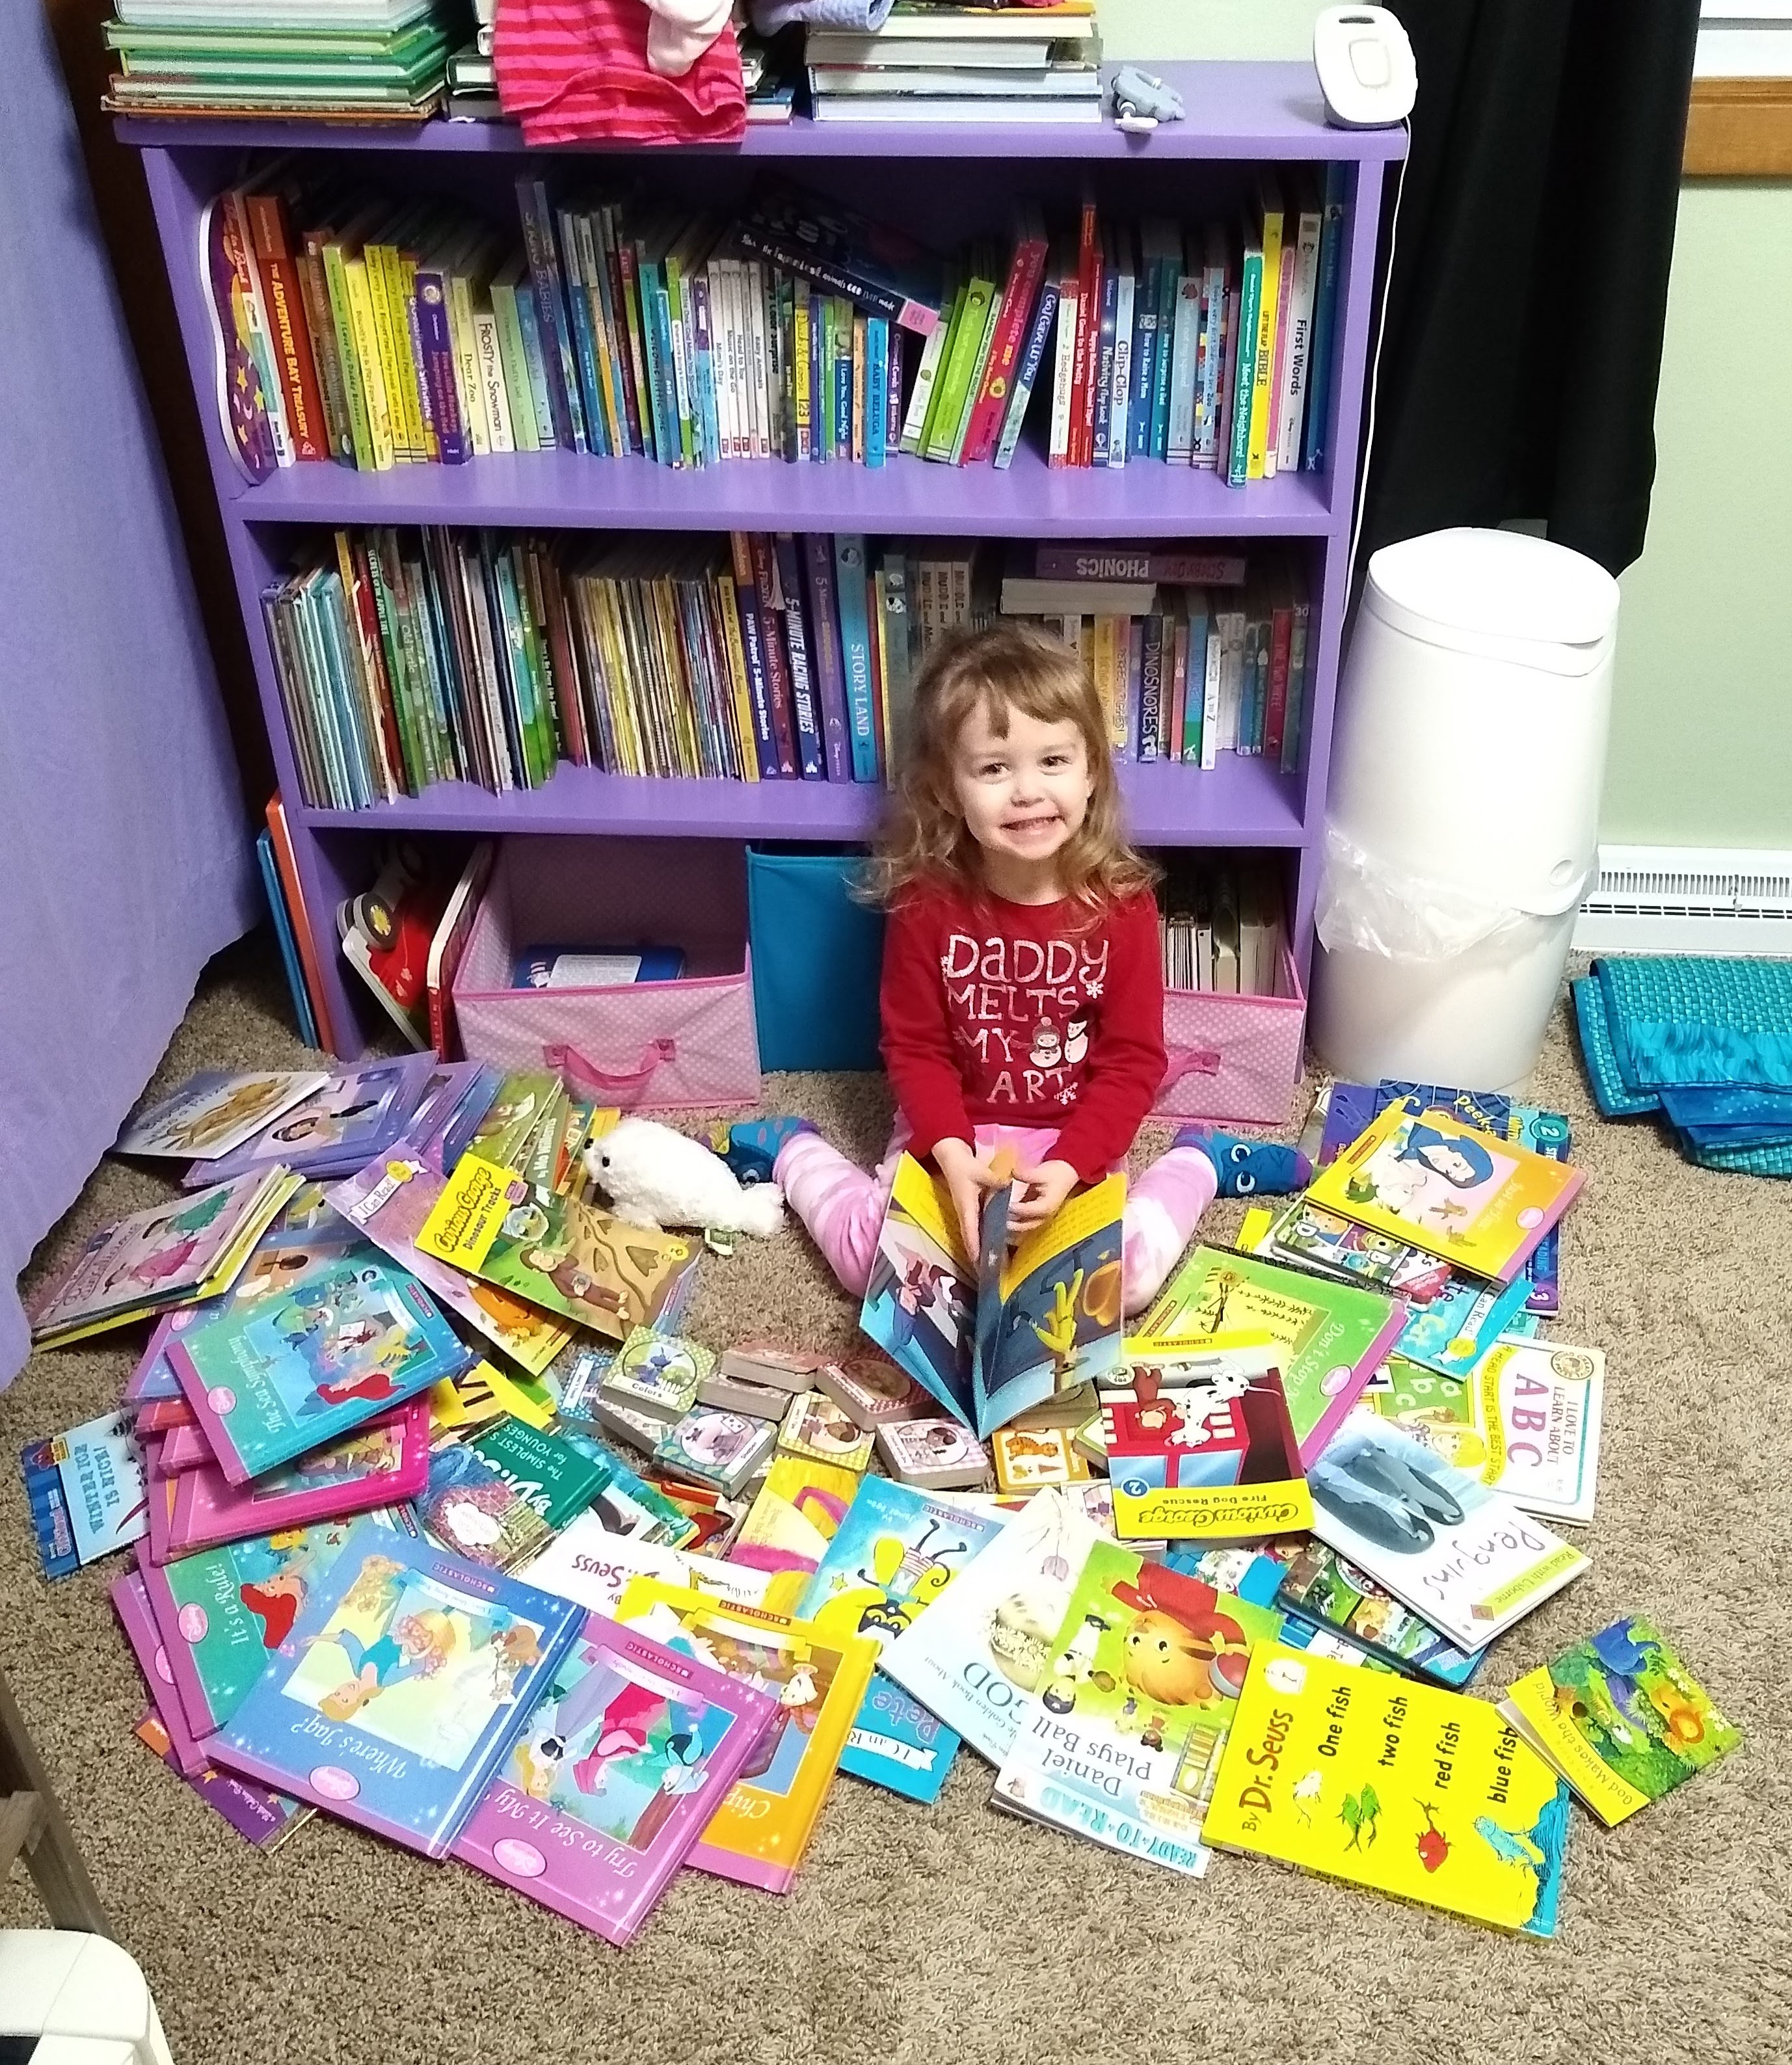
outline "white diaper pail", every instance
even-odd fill
[[[1311,1037],[1321,1061],[1345,1080],[1410,1079],[1479,1089],[1516,1088],[1534,1066],[1559,988],[1578,905],[1595,866],[1619,595],[1617,582],[1598,564],[1567,548],[1521,533],[1460,527],[1390,545],[1373,556],[1338,700],[1313,971]]]

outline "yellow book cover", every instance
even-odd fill
[[[1571,1203],[1584,1180],[1580,1172],[1509,1141],[1484,1134],[1448,1113],[1434,1108],[1416,1115],[1396,1101],[1315,1178],[1307,1193],[1309,1202],[1448,1261],[1471,1275],[1508,1283]]]
[[[481,1359],[455,1377],[441,1380],[429,1393],[433,1433],[482,1425],[502,1416],[511,1416],[539,1430],[545,1430],[556,1417],[552,1404],[514,1382],[487,1360]]]
[[[1108,1469],[1115,1533],[1123,1540],[1187,1539],[1227,1542],[1304,1531],[1313,1526],[1313,1508],[1280,1372],[1272,1366],[1249,1373],[1228,1372],[1185,1388],[1159,1388],[1157,1371],[1135,1367],[1135,1396],[1106,1401],[1102,1415],[1101,1443]]]
[[[761,778],[754,729],[750,690],[739,615],[737,587],[731,574],[725,570],[713,576],[714,585],[723,634],[734,715],[734,730],[741,778],[755,783]]]
[[[1527,1934],[1548,1938],[1555,1933],[1568,1812],[1568,1788],[1497,1708],[1485,1701],[1274,1643],[1256,1645],[1218,1771],[1202,1836],[1209,1845],[1258,1854]]]
[[[721,1876],[776,1892],[788,1891],[813,1832],[870,1679],[876,1652],[871,1643],[856,1636],[831,1639],[808,1621],[678,1588],[660,1579],[643,1576],[629,1582],[614,1618],[775,1695],[782,1711],[690,1855],[689,1862]]]
[[[1280,190],[1273,180],[1264,180],[1260,190],[1263,265],[1248,446],[1247,478],[1257,480],[1266,477],[1268,452],[1277,434],[1274,370],[1284,228],[1284,212]]]
[[[1512,1685],[1500,1709],[1608,1826],[1613,1826],[1735,1748],[1741,1738],[1654,1623],[1633,1616],[1604,1628]]]
[[[365,257],[344,257],[343,271],[357,360],[360,367],[374,470],[390,470],[395,463],[393,426],[376,324],[374,300]]]
[[[391,245],[369,241],[363,248],[377,343],[390,416],[395,459],[402,463],[422,459],[420,423],[412,422],[413,398],[407,375],[411,365],[407,321],[400,304],[397,253]]]
[[[456,392],[466,428],[470,450],[475,457],[488,455],[491,449],[489,421],[479,370],[478,346],[474,322],[473,285],[467,274],[458,273],[449,278],[447,308],[453,354]]]

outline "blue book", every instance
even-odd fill
[[[835,594],[834,541],[827,534],[805,533],[802,542],[809,601],[808,626],[822,723],[827,779],[846,782],[853,778],[848,737],[848,721],[839,616]]]
[[[444,1856],[582,1625],[585,1611],[572,1602],[366,1521],[357,1526],[312,1592],[286,1639],[271,1652],[261,1678],[205,1749],[213,1760],[436,1858]]]
[[[880,1648],[903,1631],[1000,1532],[1000,1524],[885,1477],[865,1478],[804,1592],[799,1612],[830,1634],[862,1635]],[[881,1671],[874,1673],[841,1759],[841,1769],[924,1804],[938,1797],[961,1738]]]
[[[140,1538],[148,1530],[148,1504],[142,1458],[133,1436],[136,1403],[122,1410],[87,1422],[64,1434],[26,1445],[22,1453],[22,1469],[32,1525],[46,1575],[55,1578]]]
[[[347,784],[354,806],[364,809],[374,802],[371,754],[358,698],[349,692],[350,665],[346,648],[347,604],[341,578],[332,569],[326,573],[319,593],[313,622],[322,652],[325,679],[335,717],[337,734],[341,742]]]
[[[558,447],[567,450],[589,451],[576,366],[545,184],[524,176],[516,181],[525,248],[539,321],[547,390]]]
[[[836,594],[844,671],[846,711],[851,746],[852,780],[875,783],[879,778],[877,726],[872,683],[872,661],[866,540],[862,535],[836,535],[833,542]]]
[[[1048,277],[1042,289],[1039,301],[1020,357],[1016,377],[994,458],[995,467],[1005,470],[1010,464],[1017,446],[1026,411],[1054,326],[1060,297],[1060,285]]]
[[[1159,315],[1151,402],[1149,451],[1158,460],[1166,459],[1167,451],[1175,325],[1181,297],[1182,273],[1179,249],[1164,255],[1159,301]]]
[[[826,297],[812,294],[810,300],[809,350],[810,451],[816,462],[828,463],[832,456],[827,424],[831,402],[831,390],[827,377],[827,347],[828,301]]]
[[[1338,289],[1347,208],[1345,197],[1349,172],[1344,163],[1328,163],[1325,171],[1321,232],[1311,346],[1306,379],[1307,401],[1303,466],[1306,471],[1323,471],[1328,462],[1332,358],[1335,347]]]
[[[1118,320],[1118,269],[1110,259],[1102,267],[1098,350],[1094,373],[1095,391],[1092,438],[1092,464],[1098,468],[1109,464],[1109,441],[1111,418],[1111,390]]]
[[[774,539],[779,586],[783,599],[783,612],[799,773],[803,779],[827,779],[824,750],[810,661],[810,647],[803,605],[803,584],[795,535],[779,532]]]
[[[597,344],[576,228],[569,210],[562,210],[558,214],[560,245],[574,340],[584,418],[590,450],[598,456],[611,455],[597,370]]]
[[[886,463],[888,403],[889,326],[884,317],[872,316],[866,322],[865,463],[868,468],[881,468]]]
[[[1142,249],[1140,271],[1136,285],[1127,430],[1129,455],[1143,459],[1151,455],[1153,400],[1156,389],[1156,366],[1163,327],[1162,301],[1164,269],[1160,257],[1147,255]]]
[[[261,1298],[234,1302],[166,1344],[165,1353],[229,1481],[237,1485],[354,1430],[363,1422],[463,1369],[471,1360],[425,1288],[407,1272],[370,1251],[326,1259]]]
[[[532,292],[520,289],[515,294],[515,305],[528,370],[538,447],[544,450],[556,448],[557,438],[543,350],[538,312]]]
[[[1256,358],[1256,339],[1263,281],[1264,259],[1260,244],[1252,249],[1248,240],[1253,233],[1247,226],[1247,244],[1243,257],[1229,449],[1224,457],[1228,484],[1236,487],[1247,484],[1252,399]]]
[[[295,1012],[299,1036],[305,1045],[315,1049],[321,1044],[286,904],[274,857],[271,833],[263,828],[256,840],[257,855]]]
[[[654,402],[657,422],[664,424],[665,441],[660,449],[662,462],[681,468],[686,463],[685,437],[679,398],[672,330],[674,316],[663,268],[654,268],[650,296],[656,342],[657,379]]]

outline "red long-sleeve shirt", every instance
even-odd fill
[[[1060,1129],[1054,1154],[1092,1182],[1127,1154],[1166,1073],[1162,969],[1156,905],[1148,891],[1118,901],[1090,919],[1086,907],[1070,900],[1029,907],[928,885],[905,890],[890,911],[881,984],[882,1052],[900,1108],[912,1130],[910,1151],[924,1158],[941,1138],[971,1139],[979,1123]]]

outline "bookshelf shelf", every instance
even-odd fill
[[[322,945],[325,1002],[350,1053],[379,1030],[370,1000],[327,944],[338,902],[367,886],[382,841],[397,834],[572,834],[859,843],[874,831],[884,795],[870,785],[631,778],[564,764],[543,787],[499,796],[460,782],[362,812],[305,806],[262,619],[260,594],[297,529],[366,523],[619,531],[847,531],[872,537],[1234,540],[1247,550],[1282,539],[1304,558],[1313,604],[1310,701],[1296,770],[1225,754],[1210,771],[1163,762],[1122,769],[1132,834],[1150,845],[1270,848],[1288,854],[1294,953],[1303,975],[1310,956],[1385,172],[1406,150],[1405,131],[1330,129],[1309,65],[1209,63],[1160,67],[1183,97],[1187,118],[1139,139],[1102,125],[793,123],[751,128],[740,144],[642,152],[633,146],[531,152],[512,125],[431,122],[419,129],[246,120],[120,119],[115,133],[142,152],[289,824],[299,887]],[[1104,211],[1224,215],[1250,194],[1256,165],[1345,165],[1349,225],[1341,252],[1328,471],[1228,489],[1213,473],[1140,462],[1117,471],[1052,471],[1029,443],[1005,472],[898,459],[883,469],[741,461],[698,471],[549,452],[366,474],[326,463],[301,464],[251,486],[233,463],[217,419],[213,324],[196,264],[200,216],[212,195],[278,154],[295,153],[360,186],[455,196],[498,219],[514,206],[513,179],[532,164],[564,187],[581,184],[581,165],[650,175],[695,204],[724,210],[763,164],[876,212],[884,192],[939,245],[997,232],[1013,200],[1034,193],[1059,208],[1093,190]]]
[[[1040,538],[1266,538],[1324,535],[1332,525],[1324,476],[1294,474],[1232,490],[1212,471],[1140,461],[1118,470],[1051,469],[1034,450],[1021,448],[1009,469],[953,467],[900,457],[880,470],[843,463],[791,465],[781,460],[738,461],[698,471],[665,467],[640,456],[605,459],[564,452],[486,456],[457,467],[412,464],[372,474],[330,464],[293,465],[234,497],[235,512],[253,523],[447,524],[694,531],[827,531]]]

